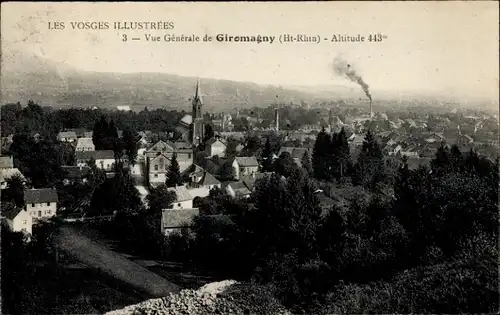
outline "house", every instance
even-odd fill
[[[247,188],[252,192],[254,191],[256,183],[261,179],[265,179],[264,178],[268,179],[274,173],[272,172],[265,172],[263,173],[257,173],[253,175],[242,176],[240,180],[240,181],[244,183]]]
[[[24,194],[25,210],[36,220],[40,219],[49,218],[55,216],[57,212],[57,207],[58,197],[56,189],[42,188],[44,189],[29,189],[25,190]]]
[[[193,198],[186,187],[184,186],[178,186],[176,187],[172,187],[168,188],[168,192],[169,191],[175,192],[176,196],[176,200],[172,205],[172,209],[192,209],[193,207]]]
[[[227,143],[218,136],[215,136],[210,139],[206,142],[206,146],[205,150],[209,157],[211,157],[216,155],[220,157],[224,157],[225,155],[226,150],[227,146]]]
[[[76,152],[76,162],[77,166],[81,167],[86,166],[91,166],[88,164],[90,160],[94,160],[96,167],[106,171],[112,171],[115,163],[115,156],[113,150],[98,150],[94,151],[80,151]]]
[[[409,157],[413,157],[418,158],[419,154],[416,146],[414,145],[408,145],[404,144],[401,146],[401,150],[398,152],[402,155]]]
[[[77,136],[75,132],[73,131],[63,131],[59,132],[57,137],[59,141],[64,142],[74,142],[77,140]]]
[[[199,215],[199,208],[192,208],[190,209],[176,209],[178,210],[170,209],[166,209],[162,210],[161,229],[161,234],[168,235],[177,232],[181,232],[185,228],[190,228],[193,224],[193,219]]]
[[[2,209],[2,215],[5,219],[10,229],[15,232],[24,232],[32,235],[32,228],[33,220],[31,215],[25,210],[19,207],[12,206],[7,209]]]
[[[167,177],[166,176],[170,163],[170,159],[163,153],[159,153],[158,155],[150,159],[148,165],[148,175],[149,183],[153,188],[161,184],[165,183]]]
[[[240,176],[249,175],[251,175],[257,173],[259,165],[256,158],[253,156],[249,157],[235,157],[233,160],[232,164],[231,164],[234,170],[235,178],[237,180],[239,180]]]
[[[182,173],[181,175],[188,183],[189,188],[195,188],[204,187],[210,189],[216,188],[221,188],[222,185],[220,181],[218,180],[211,174],[201,167],[195,164],[193,164]]]
[[[116,106],[116,109],[119,111],[127,111],[125,112],[131,111],[131,110],[130,106],[126,105],[118,105],[120,106]]]
[[[225,189],[227,194],[234,198],[246,198],[250,197],[251,193],[251,192],[247,187],[244,182],[240,181],[236,182],[232,182],[226,185],[226,189]]]
[[[95,146],[92,138],[78,138],[77,143],[75,150],[75,152],[82,151],[95,151]]]
[[[425,139],[425,142],[430,143],[443,142],[441,141],[445,140],[443,136],[441,134],[435,133]]]
[[[63,179],[63,183],[64,185],[68,185],[76,183],[85,183],[89,180],[87,178],[90,174],[90,167],[86,166],[62,166],[63,172],[64,172]]]
[[[311,159],[311,154],[310,149],[306,148],[292,147],[282,147],[279,152],[278,156],[279,156],[284,152],[288,152],[292,158],[295,163],[299,166],[301,166],[301,162],[302,158],[306,152],[309,152],[309,156]]]
[[[174,148],[174,152],[176,153],[178,164],[179,162],[179,167],[181,172],[183,171],[193,164],[193,149],[191,144],[187,142],[183,142],[177,141],[179,142],[172,142],[171,144]]]

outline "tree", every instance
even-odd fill
[[[205,133],[204,137],[203,142],[205,142],[214,137],[214,133],[213,128],[211,124],[206,124],[205,127]]]
[[[93,137],[92,135],[94,145],[95,145],[96,150],[104,150],[106,146],[106,142],[107,133],[109,128],[108,123],[105,116],[103,115],[102,115],[99,120],[95,122],[93,130]]]
[[[142,203],[137,189],[135,188],[133,180],[129,174],[122,171],[118,171],[113,178],[108,179],[95,189],[91,202],[91,209],[96,215],[111,214],[115,212],[128,214],[129,213],[139,213],[142,209]]]
[[[308,150],[306,150],[303,155],[301,159],[301,164],[304,169],[307,173],[308,175],[312,176],[314,173],[312,166],[311,158]]]
[[[138,150],[137,139],[129,128],[126,128],[123,132],[123,136],[122,138],[127,157],[130,164],[133,165],[136,163]]]
[[[273,159],[274,153],[271,147],[271,145],[269,137],[267,137],[261,156],[262,164],[262,171],[264,172],[268,172],[273,171]]]
[[[378,143],[369,129],[366,135],[362,145],[361,151],[358,157],[356,165],[354,180],[355,183],[371,189],[375,188],[377,183],[383,180],[384,168],[383,153]]]
[[[351,159],[349,146],[344,126],[341,130],[335,137],[332,137],[333,157],[332,161],[333,163],[332,167],[334,171],[334,176],[338,179],[342,179],[347,174],[351,167]]]
[[[276,161],[275,164],[275,169],[276,173],[284,176],[287,177],[291,174],[293,169],[297,168],[297,166],[294,161],[290,153],[285,151],[286,152],[282,152],[282,153]]]
[[[24,188],[25,190],[23,179],[17,174],[12,177],[6,180],[7,184],[7,188],[1,193],[2,201],[13,202],[16,206],[20,207],[24,207]]]
[[[160,211],[169,208],[176,200],[176,195],[174,191],[169,191],[166,185],[162,184],[155,188],[151,189],[150,194],[147,195],[148,206],[151,211]]]
[[[233,180],[236,174],[234,169],[232,166],[232,161],[230,160],[226,160],[222,165],[220,169],[220,178],[223,180]]]
[[[323,129],[318,135],[315,142],[313,150],[312,162],[312,166],[314,171],[314,176],[318,179],[323,180],[327,179],[330,171],[331,161],[330,151],[331,145],[331,138],[326,132],[323,127]]]
[[[166,183],[165,183],[167,187],[174,187],[182,185],[183,183],[181,176],[180,171],[179,165],[177,161],[177,156],[175,152],[172,157],[171,162],[168,168]]]

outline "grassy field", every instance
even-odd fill
[[[179,291],[179,287],[147,269],[117,253],[110,250],[101,244],[95,242],[75,229],[69,226],[62,227],[56,240],[57,244],[61,251],[93,269],[97,271],[105,277],[110,277],[123,284],[127,285],[132,289],[149,298],[166,296],[171,292]]]

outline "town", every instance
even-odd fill
[[[301,300],[309,306],[327,302],[322,297],[335,279],[357,282],[374,281],[373,274],[391,276],[398,270],[446,262],[448,258],[466,253],[477,257],[490,247],[488,241],[496,233],[498,184],[498,116],[477,110],[401,111],[395,109],[373,112],[341,102],[309,105],[280,103],[278,94],[275,103],[266,108],[240,109],[224,113],[205,113],[202,90],[203,82],[199,80],[193,84],[193,96],[183,112],[160,109],[133,112],[128,105],[112,109],[88,108],[52,109],[31,101],[26,104],[6,104],[2,106],[2,155],[0,159],[0,173],[2,193],[2,250],[23,244],[44,252],[39,261],[19,261],[3,284],[22,281],[21,266],[40,271],[42,261],[52,261],[49,274],[76,261],[126,283],[146,297],[164,297],[175,286],[192,286],[159,271],[158,265],[134,267],[122,255],[135,255],[146,261],[174,261],[211,274],[216,279],[259,277],[265,282],[283,283],[277,294],[285,305],[295,311],[319,312],[296,303]],[[290,291],[288,280],[279,277],[274,268],[291,268],[298,291]],[[27,313],[67,313],[71,311],[40,302],[44,309],[31,308]],[[11,297],[2,297],[9,307],[30,308],[14,290]],[[349,312],[360,311],[341,299],[328,310],[336,313],[343,307],[350,307]],[[463,244],[478,235],[485,238],[474,250]],[[105,304],[88,312],[104,312],[123,306]],[[449,305],[434,305],[446,313],[460,310]],[[45,296],[28,295],[33,306]],[[347,294],[348,287],[338,288],[334,297]],[[375,254],[368,266],[359,258]],[[36,281],[19,292],[28,292],[38,285]],[[386,310],[382,305],[368,305],[378,312]],[[92,250],[100,253],[100,260],[94,260]],[[10,262],[20,259],[13,250]],[[416,273],[410,281],[423,282]],[[421,310],[422,305],[414,305],[410,312]],[[116,248],[105,244],[118,243]],[[322,280],[320,273],[329,276]]]

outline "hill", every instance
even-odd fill
[[[50,105],[58,108],[70,106],[84,107],[95,106],[106,108],[112,108],[118,105],[130,105],[132,109],[140,110],[146,106],[153,108],[161,107],[176,108],[189,110],[189,99],[193,95],[196,78],[162,73],[106,73],[82,71],[68,66],[63,63],[57,63],[39,56],[16,54],[11,56],[4,56],[2,66],[3,70],[1,79],[2,93],[1,99],[2,103],[19,101],[25,103],[31,99],[44,105]],[[279,101],[288,103],[313,102],[329,99],[336,95],[336,99],[344,98],[349,95],[357,96],[359,91],[353,92],[353,89],[340,86],[333,86],[329,94],[325,90],[308,92],[309,87],[295,88],[282,88],[275,86],[215,79],[201,78],[202,92],[207,110],[228,110],[237,107],[266,107],[276,102],[276,95],[279,94]]]

